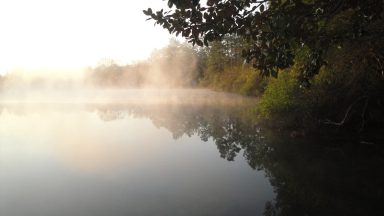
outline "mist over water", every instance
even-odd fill
[[[257,104],[257,99],[197,88],[193,83],[161,85],[148,84],[132,75],[135,70],[115,65],[111,65],[100,70],[92,69],[97,80],[90,79],[89,72],[56,74],[8,74],[0,78],[0,216],[46,216],[79,215],[83,216],[170,215],[226,215],[305,215],[309,212],[331,215],[335,213],[353,215],[357,212],[375,212],[382,208],[381,197],[382,185],[370,179],[380,179],[382,159],[375,157],[375,151],[371,148],[373,157],[359,156],[359,161],[333,149],[316,147],[311,141],[292,139],[284,130],[266,130],[256,121],[252,112]],[[104,73],[107,68],[116,68],[114,73]],[[346,154],[358,155],[367,150],[362,150]],[[368,168],[361,175],[360,164]]]
[[[263,171],[254,171],[242,156],[232,163],[221,158],[217,148],[225,148],[225,145],[215,146],[231,116],[237,113],[246,100],[232,95],[203,90],[172,89],[82,89],[81,97],[75,100],[76,94],[63,94],[62,97],[43,98],[39,101],[32,97],[14,102],[1,102],[0,107],[0,170],[0,199],[1,215],[13,216],[70,215],[96,216],[113,215],[231,215],[239,213],[243,215],[261,215],[266,202],[272,200],[274,195],[271,187]]]
[[[33,71],[25,69],[14,70],[4,75],[0,76],[0,101],[5,102],[83,102],[104,101],[129,100],[133,102],[140,100],[147,103],[164,101],[171,102],[182,102],[191,101],[197,99],[204,100],[209,100],[213,97],[226,99],[227,97],[224,93],[219,96],[211,93],[199,91],[195,91],[194,95],[190,95],[184,89],[196,88],[200,73],[197,67],[197,61],[195,51],[189,45],[181,43],[175,40],[171,40],[169,45],[161,49],[153,51],[152,55],[146,60],[124,65],[119,65],[112,60],[107,59],[100,62],[97,66],[75,71],[55,70],[42,69]]]
[[[188,59],[190,69],[182,71],[183,64],[173,64],[175,70],[171,71],[170,63],[164,63],[157,53],[152,62],[133,66],[103,65],[77,73],[35,73],[21,72],[5,74],[0,80],[0,214],[8,216],[53,216],[70,215],[95,216],[114,215],[232,215],[239,212],[243,215],[262,215],[265,203],[273,199],[274,193],[263,171],[254,171],[242,156],[232,163],[222,159],[216,143],[222,135],[215,135],[215,131],[222,133],[232,113],[245,105],[254,103],[253,99],[196,88],[194,74],[186,76],[185,72],[195,70],[192,59]],[[216,128],[211,133],[206,127]]]

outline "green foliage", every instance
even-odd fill
[[[308,109],[311,109],[313,118],[324,120],[328,123],[335,126],[344,126],[348,125],[353,128],[362,131],[368,123],[372,125],[383,124],[383,108],[381,104],[384,100],[384,77],[381,69],[377,68],[377,62],[381,64],[384,60],[379,54],[383,48],[383,40],[373,41],[366,46],[362,47],[358,41],[344,44],[342,48],[335,47],[330,50],[327,60],[329,64],[321,68],[320,72],[312,81],[312,87],[308,93]]]
[[[285,126],[297,126],[307,128],[322,126],[341,127],[355,131],[359,131],[362,136],[364,131],[377,131],[383,124],[384,115],[382,103],[384,100],[384,81],[383,70],[376,67],[377,61],[382,62],[384,61],[375,50],[380,50],[384,47],[382,41],[378,40],[373,42],[368,46],[363,47],[357,42],[344,43],[343,47],[334,47],[329,49],[327,59],[328,64],[323,66],[319,69],[319,73],[310,80],[311,88],[303,88],[301,83],[297,81],[296,77],[300,76],[299,70],[309,56],[306,49],[297,49],[296,54],[295,65],[281,73],[277,79],[270,80],[266,89],[256,110],[260,118],[271,118],[274,122],[284,120]]]
[[[207,69],[208,73],[213,73],[211,74],[218,73],[219,73],[223,71],[225,66],[226,58],[225,54],[226,50],[226,48],[223,43],[219,42],[212,43],[212,46],[208,49],[209,56],[207,59]]]
[[[257,110],[262,117],[268,118],[272,116],[280,115],[284,115],[289,113],[293,113],[297,106],[297,100],[299,95],[302,91],[298,82],[295,76],[290,72],[280,73],[278,78],[271,79],[257,107]]]
[[[262,0],[253,1],[221,0],[207,1],[207,5],[201,5],[199,1],[189,1],[169,0],[169,10],[155,12],[150,9],[144,11],[144,13],[171,33],[180,34],[193,44],[209,46],[206,50],[205,70],[202,71],[201,85],[217,89],[249,95],[263,95],[257,109],[260,116],[275,119],[283,117],[301,127],[316,125],[325,125],[338,128],[348,125],[361,132],[368,124],[376,130],[384,125],[384,93],[384,46],[384,2],[380,0],[354,0],[350,1],[338,0],[286,0],[282,1]],[[241,56],[257,70],[251,74],[247,67],[244,71]],[[270,80],[261,78],[259,75],[276,77]],[[235,55],[241,51],[242,55]]]
[[[327,55],[328,48],[334,45],[369,36],[382,37],[382,32],[375,32],[369,31],[368,26],[383,19],[383,10],[384,4],[382,0],[367,0],[363,1],[357,0],[348,1],[340,0],[287,0],[283,1],[267,0],[211,0],[202,6],[199,0],[190,1],[176,0],[168,0],[169,10],[153,12],[150,8],[142,12],[148,16],[171,33],[180,34],[190,42],[199,46],[206,45],[215,40],[221,40],[228,34],[235,34],[246,38],[253,46],[243,49],[243,57],[264,75],[276,77],[279,70],[291,67],[294,63],[295,56],[294,47],[298,44],[308,46],[311,56],[300,71],[301,75],[299,80],[307,86],[311,78],[318,73]]]
[[[243,95],[252,96],[260,96],[264,91],[267,83],[267,79],[263,77],[248,66],[235,66],[237,67],[226,68],[222,73],[210,76],[211,77],[205,77],[201,82],[202,86],[224,91],[238,93]]]
[[[216,41],[212,43],[210,47],[204,48],[205,58],[206,65],[202,73],[202,78],[200,81],[200,86],[237,93],[244,95],[253,96],[260,96],[264,90],[268,79],[262,76],[249,65],[244,62],[241,56],[241,51],[244,47],[248,47],[250,45],[243,38],[233,35],[226,35],[222,41]]]
[[[251,96],[261,96],[264,91],[266,87],[267,81],[267,79],[263,77],[255,71],[249,68],[245,71],[240,73],[240,74],[234,82],[234,88],[238,90],[240,94]]]

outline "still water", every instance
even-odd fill
[[[275,195],[264,171],[252,169],[242,156],[231,162],[222,158],[214,141],[207,132],[203,141],[197,131],[207,118],[217,118],[217,123],[226,121],[230,108],[243,102],[237,98],[228,98],[218,104],[211,103],[205,98],[179,98],[175,95],[160,98],[141,100],[129,97],[124,101],[104,102],[88,103],[9,103],[1,105],[0,125],[0,216],[108,216],[149,215],[261,215],[266,202],[273,200]],[[227,109],[219,108],[224,105],[228,105]],[[213,127],[223,127],[218,124]]]
[[[103,95],[89,97],[86,101],[53,100],[8,101],[0,104],[0,216],[118,216],[141,215],[375,215],[383,210],[382,203],[383,198],[382,155],[377,156],[377,149],[342,150],[328,144],[324,147],[309,145],[308,141],[291,139],[279,130],[265,130],[252,120],[252,108],[255,104],[254,100],[232,95],[201,91],[160,92],[156,91],[142,93],[121,91],[110,97]]]

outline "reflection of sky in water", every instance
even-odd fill
[[[7,216],[38,216],[75,215],[88,216],[109,215],[114,216],[123,215],[260,215],[263,211],[265,202],[273,199],[272,189],[262,171],[253,171],[242,157],[237,157],[234,163],[220,158],[214,141],[202,142],[198,136],[193,135],[189,137],[185,135],[175,141],[168,130],[153,125],[150,119],[133,117],[129,115],[110,121],[103,121],[97,112],[79,106],[70,109],[38,108],[31,109],[24,107],[21,112],[17,113],[11,109],[4,108],[0,116],[0,214]]]

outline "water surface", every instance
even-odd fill
[[[244,158],[240,157],[233,162],[221,158],[214,141],[209,133],[203,140],[197,130],[202,128],[200,124],[210,124],[209,118],[216,119],[217,123],[228,120],[228,116],[243,100],[229,95],[224,100],[212,100],[221,94],[209,92],[210,96],[201,97],[202,92],[196,91],[188,97],[180,98],[186,93],[178,93],[170,96],[169,92],[156,93],[153,98],[149,96],[141,97],[129,91],[124,99],[124,92],[120,92],[109,98],[94,97],[86,103],[65,101],[60,103],[33,100],[28,102],[13,101],[2,104],[0,118],[0,213],[5,216],[76,216],[174,215],[261,215],[264,210],[265,203],[274,198],[273,190],[263,170],[256,171],[249,166]],[[224,127],[218,123],[215,127]]]
[[[256,100],[233,95],[201,90],[163,90],[128,90],[130,91],[87,92],[74,99],[57,95],[48,99],[35,96],[16,100],[8,98],[0,104],[0,216],[115,216],[138,215],[252,215],[276,216],[281,215],[379,215],[383,212],[384,150],[378,145],[358,144],[348,141],[329,138],[319,139],[310,136],[306,138],[292,138],[289,131],[265,128],[254,119],[253,109],[257,105]]]

